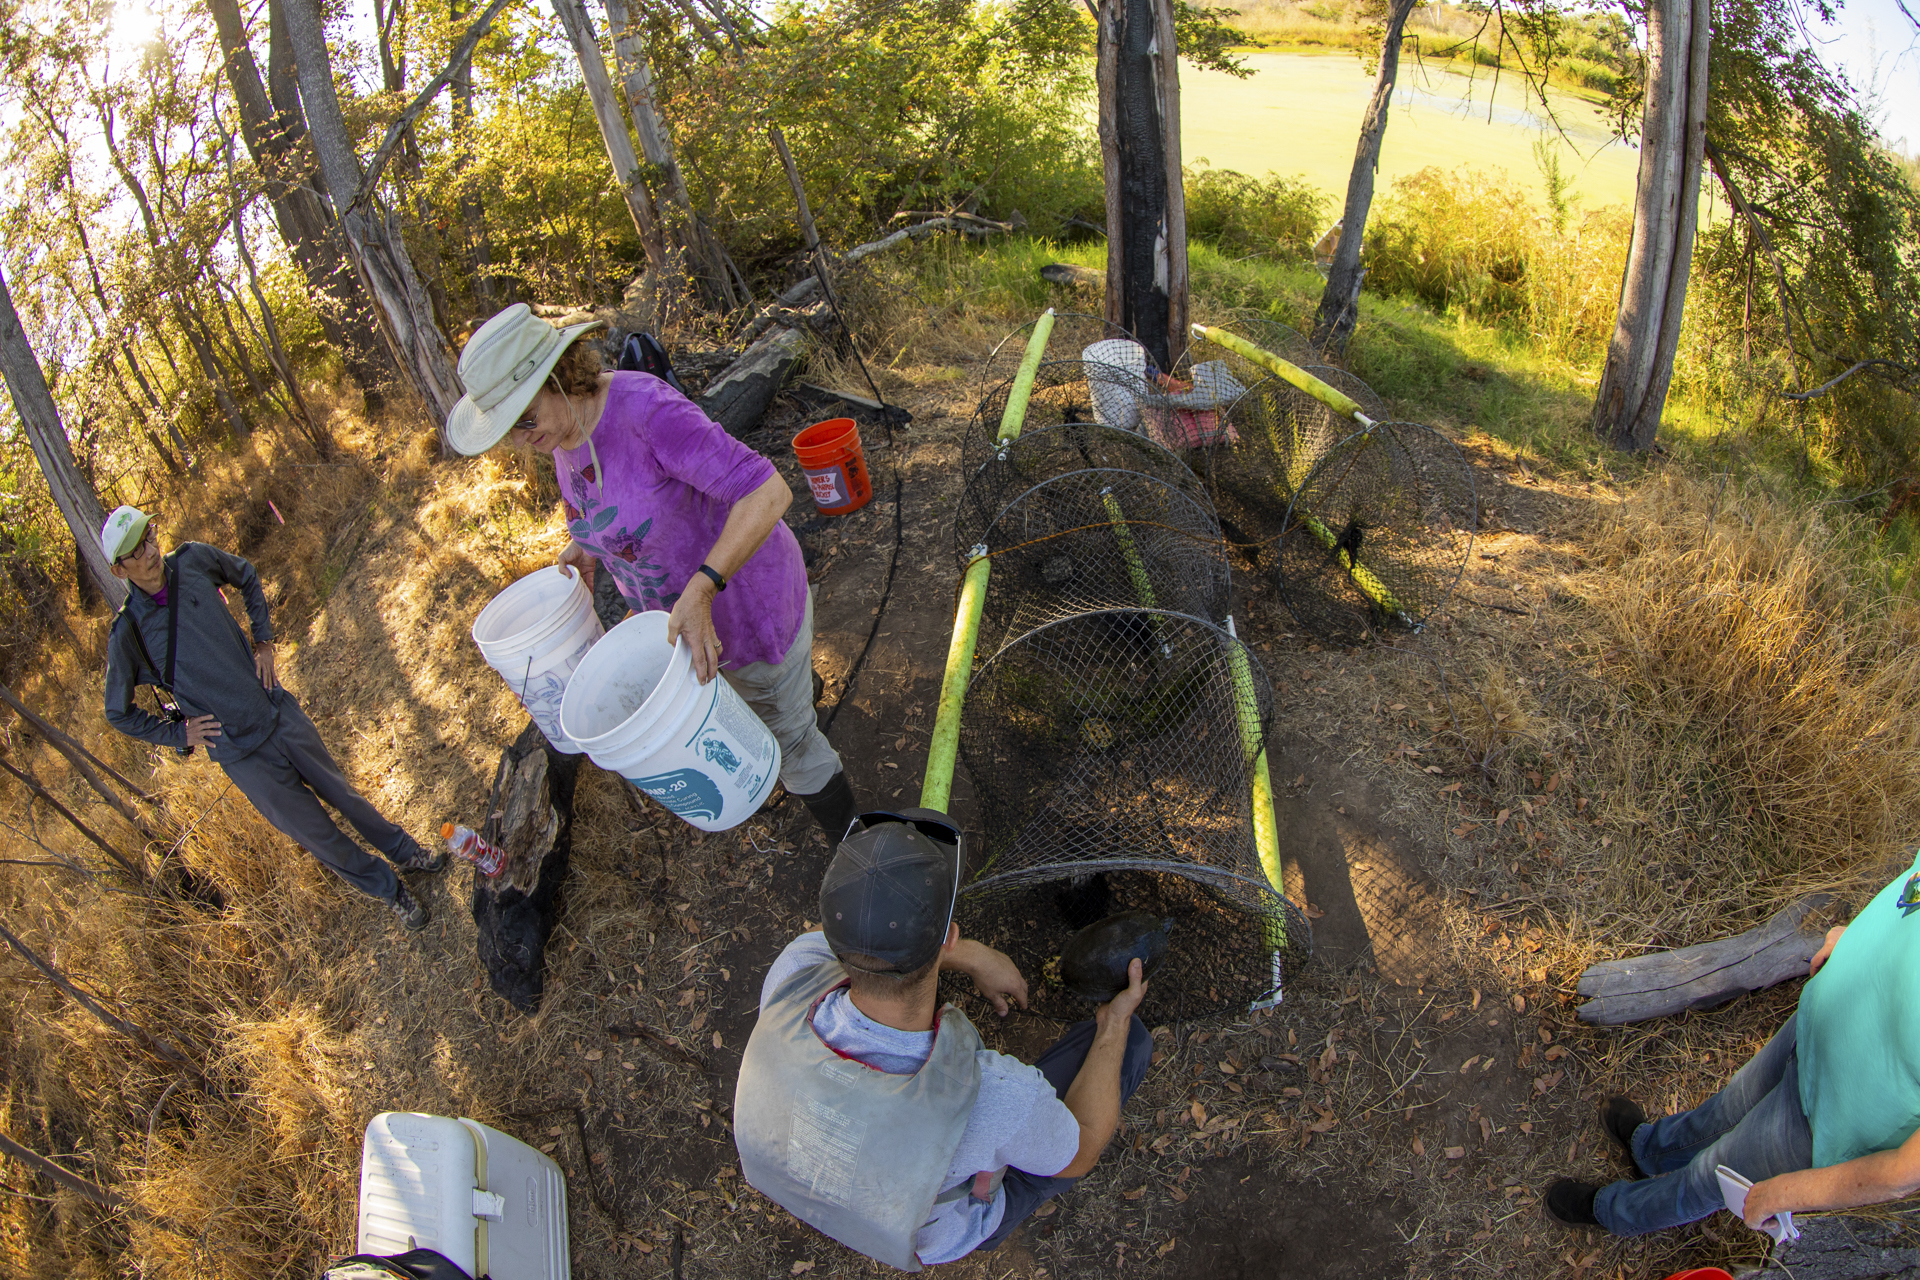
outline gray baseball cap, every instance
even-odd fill
[[[826,939],[837,956],[863,955],[880,962],[879,971],[910,972],[936,958],[949,930],[965,860],[963,835],[944,813],[915,807],[897,812],[877,811],[861,814],[829,863],[818,898]]]

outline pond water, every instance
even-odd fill
[[[1403,58],[1382,150],[1376,193],[1384,193],[1392,180],[1427,167],[1501,169],[1542,197],[1545,189],[1530,147],[1540,137],[1557,137],[1561,167],[1584,209],[1631,204],[1639,151],[1613,139],[1597,107],[1570,94],[1549,94],[1551,109],[1564,136],[1555,133],[1547,111],[1514,73],[1481,68],[1472,76]],[[1189,167],[1200,161],[1258,176],[1302,174],[1340,202],[1344,197],[1361,120],[1372,92],[1373,78],[1353,54],[1252,53],[1244,56],[1254,75],[1244,80],[1181,63],[1182,156]]]

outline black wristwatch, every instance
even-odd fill
[[[716,594],[725,590],[727,586],[727,581],[719,572],[703,562],[698,568],[697,572],[705,575],[715,584]]]

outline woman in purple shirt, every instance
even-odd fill
[[[727,434],[686,397],[648,373],[602,371],[594,346],[576,341],[599,322],[557,328],[518,303],[491,318],[467,341],[458,369],[466,393],[449,417],[448,439],[462,454],[477,455],[505,440],[548,454],[553,460],[573,539],[559,558],[591,579],[598,563],[612,573],[632,609],[669,611],[668,640],[687,638],[699,682],[722,675],[765,722],[782,747],[782,784],[803,801],[835,844],[859,812],[839,758],[818,729],[813,704],[811,596],[798,543],[782,519],[792,493],[771,462]]]

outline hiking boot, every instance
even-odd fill
[[[1585,1226],[1597,1227],[1601,1225],[1594,1212],[1594,1203],[1600,1186],[1563,1177],[1555,1181],[1545,1190],[1544,1203],[1548,1215],[1561,1225],[1570,1227]]]
[[[431,918],[428,908],[416,899],[403,883],[399,883],[392,898],[388,900],[388,907],[398,922],[410,932],[417,932],[425,928]]]
[[[430,846],[421,846],[416,842],[410,855],[396,861],[397,869],[404,873],[436,873],[444,870],[448,863],[448,855],[443,851],[434,849]]]
[[[1633,1153],[1632,1144],[1633,1135],[1641,1125],[1648,1123],[1648,1117],[1641,1106],[1623,1095],[1615,1095],[1606,1098],[1599,1111],[1599,1117],[1604,1129],[1623,1151],[1634,1168],[1635,1176],[1640,1176],[1641,1172]]]

